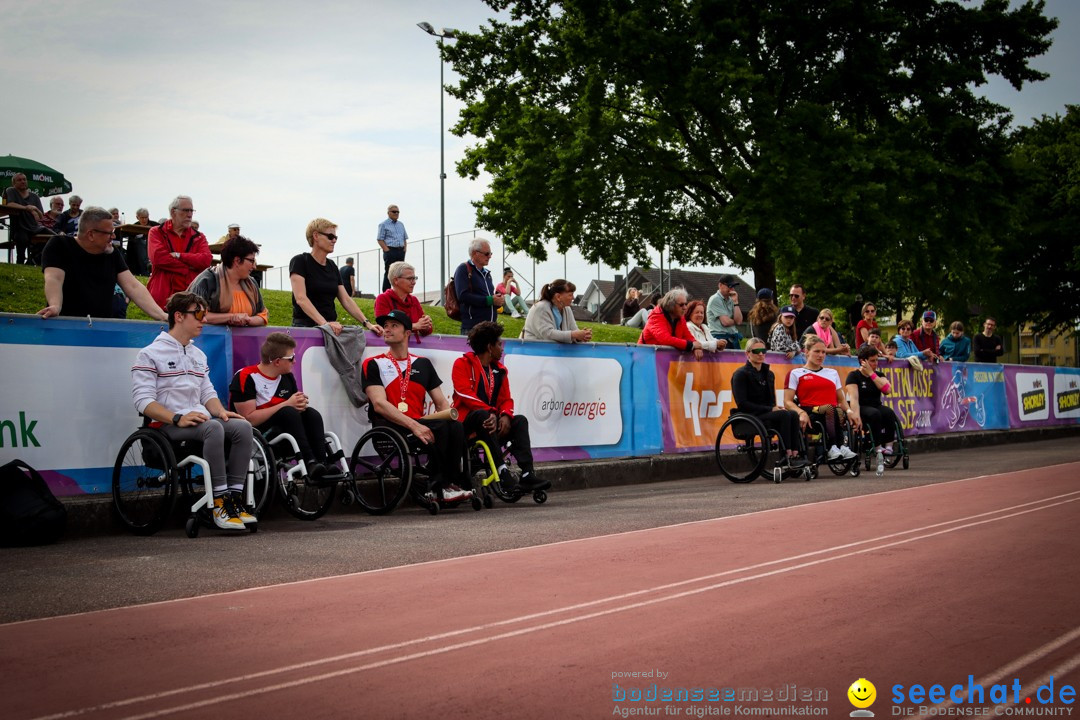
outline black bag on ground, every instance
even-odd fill
[[[49,544],[55,542],[66,530],[67,516],[66,509],[52,493],[42,476],[27,464],[19,460],[14,460],[0,467],[0,546],[10,547]]]

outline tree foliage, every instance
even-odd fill
[[[1080,106],[1068,105],[1064,116],[1044,116],[1028,128],[1022,128],[1016,133],[1013,157],[1017,173],[1018,217],[1015,230],[1001,254],[1002,282],[997,296],[988,306],[1001,322],[1009,324],[1025,321],[1034,322],[1039,332],[1080,327]]]
[[[729,263],[754,272],[758,287],[798,278],[818,298],[840,301],[859,291],[868,296],[915,303],[951,292],[975,293],[995,257],[996,235],[1009,224],[1007,111],[975,93],[992,73],[1017,86],[1045,77],[1027,64],[1046,50],[1056,21],[1043,16],[1043,0],[1030,0],[1010,10],[1008,0],[799,0],[486,0],[493,9],[510,11],[510,22],[495,22],[443,49],[462,80],[449,90],[467,104],[454,132],[479,138],[457,168],[464,175],[492,174],[490,189],[476,204],[479,224],[502,235],[510,246],[543,258],[545,239],[555,239],[561,251],[578,248],[587,259],[621,266],[629,257],[643,262],[649,248],[665,248],[681,263]]]

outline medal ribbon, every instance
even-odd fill
[[[405,371],[403,375],[398,363],[397,359],[393,358],[389,353],[385,353],[385,357],[389,358],[399,375],[399,388],[400,398],[399,402],[406,402],[406,395],[411,377],[411,355],[407,354]]]

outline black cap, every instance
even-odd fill
[[[737,287],[739,284],[735,276],[728,274],[724,274],[719,277],[719,282],[731,288]]]
[[[402,310],[394,309],[386,314],[377,317],[376,322],[383,327],[387,321],[393,321],[402,325],[406,331],[412,331],[412,322],[408,314]]]

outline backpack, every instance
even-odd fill
[[[8,547],[50,544],[56,541],[66,530],[67,510],[52,493],[41,475],[23,461],[13,460],[0,467],[0,546]]]
[[[461,317],[461,308],[457,297],[454,279],[451,278],[446,287],[444,293],[445,300],[444,307],[446,314],[450,319],[460,321]],[[471,286],[472,265],[465,263],[468,275],[468,281]]]

